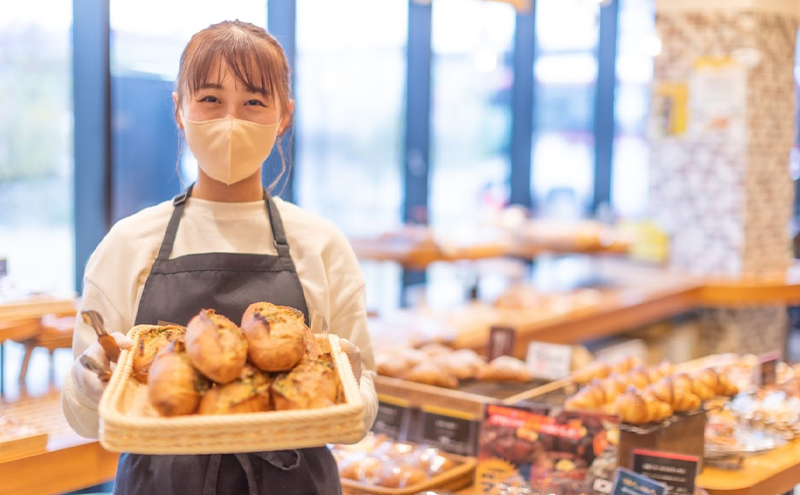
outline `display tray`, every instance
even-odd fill
[[[340,349],[337,335],[316,335],[320,339],[329,339],[335,363],[343,388],[345,403],[319,409],[291,411],[275,411],[239,414],[211,415],[193,415],[173,417],[161,417],[151,406],[147,396],[147,387],[132,376],[133,354],[126,350],[122,352],[117,366],[99,405],[100,425],[100,443],[108,451],[144,454],[192,454],[237,453],[315,447],[333,443],[355,443],[363,437],[365,405],[347,357]],[[133,341],[133,349],[137,348],[143,331],[150,327],[142,325],[132,328],[128,335]]]
[[[340,479],[344,495],[412,495],[427,491],[440,490],[454,491],[463,489],[474,482],[476,462],[475,458],[459,456],[454,454],[441,453],[441,455],[455,461],[456,466],[421,483],[402,488],[385,488],[355,481],[344,478]]]
[[[388,396],[406,401],[413,406],[433,406],[455,410],[482,417],[484,404],[503,402],[501,403],[512,404],[518,401],[517,397],[525,397],[533,390],[537,390],[552,385],[543,380],[535,380],[528,382],[506,382],[494,381],[462,380],[458,388],[452,389],[438,387],[380,375],[375,378],[376,389],[379,395]]]

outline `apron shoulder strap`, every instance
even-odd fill
[[[273,199],[266,189],[264,191],[264,197],[272,231],[274,244],[280,257],[290,257],[289,251],[289,247],[285,232],[284,226],[276,205]]]
[[[174,209],[172,215],[168,224],[166,232],[157,256],[157,260],[168,260],[172,252],[177,230],[185,207],[186,201],[191,195],[193,184],[187,188],[187,190],[176,196],[173,200]]]

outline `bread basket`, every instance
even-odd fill
[[[317,338],[330,340],[335,365],[343,387],[345,402],[327,408],[296,411],[275,411],[241,414],[207,415],[193,415],[162,418],[150,405],[146,386],[134,378],[132,373],[133,353],[124,350],[99,405],[100,424],[99,435],[102,446],[108,451],[144,454],[195,454],[238,453],[316,447],[332,443],[356,443],[365,433],[364,417],[365,405],[348,359],[340,349],[337,335],[316,334]],[[134,342],[133,349],[137,347],[142,334],[149,326],[140,325],[131,329],[128,335]]]

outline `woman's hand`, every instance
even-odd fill
[[[73,364],[70,373],[77,392],[84,400],[84,406],[92,406],[96,408],[107,385],[107,381],[101,381],[98,372],[101,371],[111,372],[111,364],[105,352],[99,342],[93,342]],[[131,340],[121,333],[118,332],[111,335],[115,340],[121,350],[131,348],[132,344]],[[82,361],[91,363],[99,369],[93,371],[82,365]]]
[[[357,382],[360,382],[362,371],[362,363],[360,349],[346,339],[342,338],[339,341],[341,350],[346,353]]]

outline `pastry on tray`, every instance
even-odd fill
[[[486,361],[474,351],[469,349],[462,349],[457,351],[453,351],[448,354],[438,355],[433,358],[433,362],[443,368],[445,372],[454,376],[460,380],[475,379],[487,365]]]
[[[143,383],[147,383],[148,372],[153,361],[156,355],[172,341],[185,336],[186,328],[181,326],[173,325],[168,325],[164,326],[153,326],[142,332],[137,348],[133,350],[133,359],[132,370],[135,378]]]
[[[533,377],[525,362],[510,356],[500,356],[489,363],[486,367],[482,369],[478,375],[479,380],[493,381],[530,382]]]
[[[269,391],[273,378],[267,373],[252,366],[246,366],[241,375],[236,381],[223,385],[216,385],[209,389],[201,399],[198,410],[198,414],[231,414],[266,411],[270,409],[270,395]]]
[[[661,421],[671,416],[673,412],[670,405],[660,400],[649,391],[641,392],[631,386],[627,391],[618,398],[616,402],[616,409],[621,421],[631,424],[638,425]]]
[[[147,386],[150,403],[163,416],[174,416],[192,414],[197,410],[201,397],[209,385],[203,376],[195,371],[186,352],[185,345],[181,338],[172,342],[159,352],[153,361],[150,367]]]
[[[442,367],[431,361],[421,363],[399,376],[403,379],[413,382],[447,388],[456,388],[458,385],[458,379],[454,376],[450,374]]]
[[[698,409],[702,403],[701,398],[693,392],[691,380],[685,375],[675,375],[662,378],[660,381],[650,386],[649,389],[658,399],[670,405],[673,411],[678,412],[686,412]]]
[[[204,375],[215,382],[224,384],[235,380],[243,370],[247,359],[247,343],[240,328],[223,315],[216,314],[212,309],[204,309],[188,323],[186,335],[186,349],[192,364]]]
[[[306,328],[303,315],[297,309],[261,302],[250,305],[243,316],[241,329],[247,341],[247,350],[250,361],[258,368],[264,371],[273,372],[287,371],[293,368],[306,353]]]

